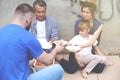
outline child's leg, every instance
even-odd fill
[[[83,77],[84,78],[88,78],[88,73],[90,73],[97,64],[100,63],[101,59],[100,56],[96,55],[83,55],[82,57],[81,55],[81,60],[82,60],[85,65],[86,63],[86,66],[81,73]]]
[[[112,66],[114,64],[113,61],[107,61],[106,57],[105,56],[101,56],[102,61],[101,62],[101,63],[105,63],[105,65],[110,66]]]
[[[101,59],[100,56],[96,55],[86,55],[85,57],[81,58],[84,64],[86,64],[86,67],[83,69],[88,73],[90,73],[95,66],[99,63],[100,63]]]
[[[88,79],[88,72],[87,74],[86,70],[83,69],[81,72],[82,77],[86,79]]]

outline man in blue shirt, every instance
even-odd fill
[[[15,11],[14,16],[12,23],[0,29],[0,73],[0,79],[3,80],[61,80],[63,75],[63,70],[60,65],[53,65],[37,72],[32,74],[28,76],[29,66],[29,59],[28,55],[30,54],[39,61],[45,64],[50,64],[53,60],[56,54],[57,53],[61,51],[64,47],[58,43],[54,49],[48,54],[45,52],[44,51],[36,38],[31,34],[27,31],[30,27],[34,18],[34,12],[33,8],[29,5],[25,3],[18,5]]]

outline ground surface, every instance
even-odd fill
[[[93,73],[89,74],[89,78],[87,79],[82,78],[81,74],[79,70],[74,74],[69,74],[65,72],[65,73],[62,80],[120,80],[120,57],[117,55],[113,56],[106,56],[108,60],[112,60],[114,63],[114,65],[113,66],[109,66],[105,68],[103,72],[99,74]]]

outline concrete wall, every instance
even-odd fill
[[[97,0],[98,9],[96,14],[96,18],[104,22],[104,26],[101,38],[101,41],[100,46],[103,52],[107,54],[110,53],[117,54],[115,53],[120,53],[120,43],[119,45],[120,39],[120,33],[119,29],[120,25],[120,0]],[[71,39],[73,36],[74,23],[77,18],[80,18],[78,17],[80,14],[80,6],[81,8],[79,1],[86,1],[84,0],[45,0],[48,6],[47,11],[47,15],[49,15],[55,17],[58,23],[59,27],[60,34],[60,38],[67,40]],[[11,22],[13,13],[16,6],[21,3],[25,2],[31,4],[31,6],[34,0],[14,0],[10,1],[6,0],[0,0],[0,27],[7,24]]]

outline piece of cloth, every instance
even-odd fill
[[[67,73],[74,74],[78,69],[82,69],[84,68],[80,68],[77,63],[75,59],[75,57],[74,53],[70,52],[72,53],[69,53],[69,61],[65,60],[66,59],[61,59],[59,63],[60,63],[60,64]],[[100,73],[104,70],[105,64],[103,63],[99,63],[93,68],[92,72],[96,73]]]
[[[103,55],[103,57],[98,55],[91,55],[93,54],[89,55],[84,55],[83,54],[79,55],[79,56],[84,65],[86,65],[84,69],[87,73],[90,73],[95,67],[98,63],[104,63],[105,65],[106,61],[106,59]]]
[[[36,28],[37,32],[37,36],[36,36],[42,47],[42,48],[47,49],[51,48],[51,46],[49,42],[48,44],[46,37],[45,25],[45,21],[46,20],[42,21],[37,20],[37,26],[36,24],[37,30]]]
[[[59,63],[60,63],[60,64],[66,72],[70,73],[71,74],[75,73],[79,68],[79,67],[75,59],[75,56],[73,52],[69,53],[69,61],[65,60],[66,59],[61,59]]]
[[[42,48],[38,40],[30,33],[25,29],[18,25],[14,24],[10,24],[0,29],[0,72],[1,70],[0,76],[0,80],[27,80],[29,73],[29,53],[32,57],[36,58],[42,54],[44,50]],[[55,77],[55,80],[60,80],[62,80],[61,79],[63,75],[63,70],[60,65],[54,65],[52,66],[51,66],[42,70],[37,73],[30,76],[29,79],[36,80],[54,80],[53,78]],[[46,75],[46,79],[43,79],[43,75],[45,76]],[[44,74],[42,73],[46,73]]]
[[[93,26],[90,31],[90,34],[92,34],[98,29],[101,24],[102,24],[104,23],[96,19],[94,19],[93,22]],[[74,32],[74,36],[78,34],[79,34],[78,31],[78,26],[81,21],[82,21],[82,17],[79,18],[79,19],[75,21]],[[101,32],[97,40],[99,45],[100,42]]]
[[[72,45],[75,45],[80,46],[87,43],[92,39],[93,35],[88,35],[88,39],[86,39],[79,34],[75,36],[69,41]],[[80,54],[87,55],[91,55],[92,54],[91,49],[92,51],[92,46],[88,46],[90,47],[86,47],[81,50],[80,49],[80,53],[79,56]],[[96,42],[92,45],[95,46],[96,46],[98,42],[99,41],[94,41]]]
[[[59,64],[54,64],[54,65],[47,67],[37,72],[35,72],[29,75],[28,79],[26,80],[62,80],[63,74],[64,74],[64,70],[62,68]]]
[[[105,57],[104,57],[97,55],[93,55],[92,52],[92,46],[88,46],[90,47],[86,47],[81,50],[77,53],[76,53],[83,63],[83,64],[87,66],[83,69],[86,70],[87,73],[90,73],[93,69],[98,63],[106,63],[106,61]],[[73,45],[78,45],[79,46],[87,43],[91,40],[93,36],[92,35],[88,35],[88,39],[87,39],[83,37],[79,34],[75,36],[70,40],[70,43]],[[97,41],[92,45],[95,46],[96,46],[98,42]]]
[[[103,72],[105,66],[106,65],[102,63],[98,63],[94,68],[94,69],[91,71],[95,73],[99,73]]]
[[[35,38],[35,37],[30,34],[30,33],[20,26],[13,24],[9,24],[11,25],[8,25],[0,29],[0,71],[3,73],[0,73],[0,79],[3,80],[26,80],[28,75],[28,70],[29,64],[28,53],[29,53],[35,58],[39,56],[43,53],[43,49],[42,49],[40,44],[39,43]]]
[[[45,24],[46,38],[48,42],[53,38],[57,39],[58,41],[58,33],[59,35],[58,30],[58,26],[56,20],[54,18],[47,16],[46,15],[46,19],[45,22],[46,20]],[[37,29],[37,25],[36,27],[37,23],[37,18],[34,22],[34,23],[31,27],[29,31],[37,38],[37,32],[38,34]]]

